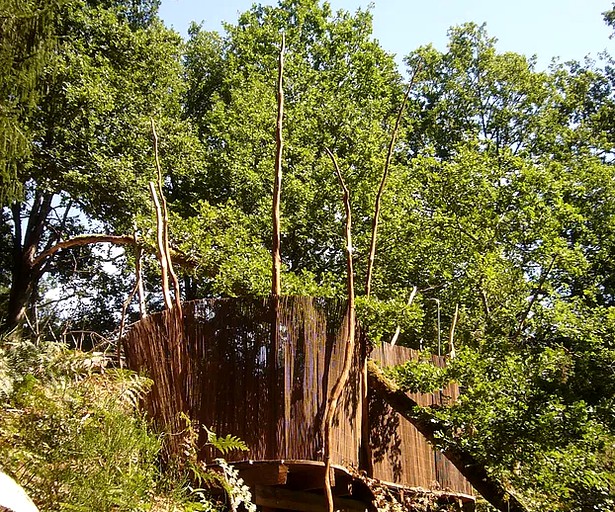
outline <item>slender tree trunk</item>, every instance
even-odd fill
[[[345,231],[347,274],[347,339],[344,354],[344,360],[341,372],[331,391],[326,405],[324,423],[324,444],[325,482],[324,488],[327,504],[328,512],[334,512],[334,504],[331,481],[331,433],[334,417],[337,409],[338,403],[347,384],[352,364],[355,346],[355,327],[356,321],[352,239],[352,223],[350,195],[334,155],[329,149],[324,148],[331,159],[343,193],[343,199],[345,210]]]
[[[277,101],[276,144],[275,168],[272,213],[273,229],[272,252],[272,296],[279,296],[281,292],[280,275],[281,271],[280,240],[280,212],[282,169],[283,139],[283,132],[282,134],[284,109],[283,79],[284,65],[285,37],[282,33],[282,40],[279,55],[277,87]]]
[[[373,269],[374,268],[381,202],[385,187],[401,121],[406,104],[413,86],[414,80],[421,67],[419,65],[414,72],[398,112],[394,127],[392,131],[382,176],[375,202],[369,253],[365,285],[365,294],[369,299],[371,292]],[[367,359],[369,355],[369,347],[364,346],[361,364],[361,396],[362,412],[361,451],[363,458],[363,468],[369,476],[373,476],[372,453],[370,443],[370,427],[369,423]]]
[[[150,118],[154,145],[155,164],[157,172],[157,185],[156,190],[160,200],[160,208],[155,197],[154,199],[158,220],[158,213],[162,217],[159,219],[162,225],[162,239],[161,243],[163,248],[163,252],[162,256],[166,261],[166,266],[174,291],[174,302],[180,319],[182,315],[181,302],[181,292],[178,278],[174,270],[170,251],[169,236],[169,218],[166,198],[163,191],[163,179],[158,150],[158,139],[154,119]],[[155,195],[153,187],[151,192]]]

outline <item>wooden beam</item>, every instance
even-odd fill
[[[327,510],[327,502],[324,495],[275,487],[257,485],[255,489],[255,504],[261,506],[276,509],[283,509],[301,512],[323,512]],[[335,510],[345,512],[364,512],[368,510],[368,504],[357,500],[346,498],[334,497]]]
[[[325,466],[320,463],[311,465],[303,464],[289,464],[289,471],[287,481],[287,487],[292,490],[309,490],[322,489],[324,478]],[[348,482],[352,483],[352,477],[349,475],[332,467],[330,470],[330,480],[333,487],[338,486],[341,482],[341,486],[337,490],[339,495],[347,495],[352,493],[342,491],[345,484],[348,488]]]
[[[292,490],[302,490],[304,491],[317,489],[321,489],[323,484],[324,474],[323,468],[319,471],[312,470],[308,471],[294,471],[291,467],[287,480],[287,487]]]
[[[242,463],[233,465],[239,472],[239,476],[249,485],[253,487],[257,485],[283,485],[287,483],[287,478],[289,467],[281,462],[273,461],[272,462],[256,463]]]

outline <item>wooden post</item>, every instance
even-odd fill
[[[271,425],[277,423],[278,409],[278,387],[274,369],[277,365],[277,357],[279,350],[279,313],[281,289],[280,277],[281,269],[280,242],[280,210],[282,171],[283,138],[282,134],[284,106],[283,81],[285,42],[285,36],[282,32],[282,39],[278,59],[277,100],[276,145],[275,168],[272,208],[273,235],[272,246],[272,276],[271,299],[272,320],[271,331],[271,343],[268,361],[271,366],[270,375],[269,391],[271,399],[269,409]],[[275,436],[273,434],[269,448],[271,456],[275,455],[273,450],[277,449]],[[283,438],[286,443],[286,431]]]
[[[343,199],[346,217],[345,228],[347,275],[347,293],[348,297],[347,314],[347,330],[348,336],[344,353],[344,360],[342,370],[328,398],[325,411],[324,424],[324,447],[325,479],[324,486],[328,512],[334,512],[335,506],[332,490],[331,471],[331,431],[334,417],[339,400],[347,383],[351,368],[355,345],[355,309],[354,276],[352,254],[352,239],[351,232],[352,222],[349,190],[346,185],[334,155],[329,149],[324,148],[331,159],[338,179],[343,192]]]

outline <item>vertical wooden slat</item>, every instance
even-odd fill
[[[301,297],[280,297],[278,318],[280,333],[278,350],[271,351],[272,316],[270,299],[217,299],[190,302],[183,305],[183,328],[178,326],[171,312],[154,314],[132,325],[124,341],[127,363],[130,368],[147,373],[155,382],[146,402],[146,409],[158,425],[174,433],[182,432],[183,426],[178,416],[183,411],[199,425],[205,425],[221,435],[232,434],[244,440],[250,448],[250,453],[232,453],[227,456],[229,461],[279,459],[322,460],[321,426],[327,397],[342,367],[346,306],[343,302]],[[430,488],[435,485],[457,492],[471,493],[471,487],[445,459],[441,460],[411,424],[371,398],[370,407],[375,478],[408,486]],[[334,421],[332,451],[332,463],[357,467],[360,435],[360,349],[356,347],[350,377]],[[418,356],[417,351],[385,344],[372,352],[372,357],[385,365],[398,364]],[[458,389],[452,383],[440,394],[412,396],[420,403],[426,405],[457,396]],[[181,436],[168,436],[170,452],[179,453]],[[206,461],[212,461],[218,455],[205,446],[199,455]],[[274,404],[278,404],[276,417],[270,416]],[[444,364],[445,358],[434,359],[434,364]],[[204,432],[198,443],[205,445]]]

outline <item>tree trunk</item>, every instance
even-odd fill
[[[27,309],[31,304],[35,295],[41,274],[40,267],[33,262],[40,243],[47,217],[50,213],[53,195],[48,193],[37,193],[32,203],[32,207],[24,234],[22,227],[22,203],[14,203],[11,207],[14,226],[12,256],[12,276],[7,315],[3,331],[9,331],[17,327],[24,321]]]
[[[28,307],[32,302],[33,297],[37,287],[38,280],[40,276],[32,267],[26,256],[22,254],[16,257],[13,262],[11,286],[8,307],[7,317],[3,331],[10,331],[17,327],[24,321]]]
[[[281,243],[280,208],[282,179],[283,127],[284,105],[283,79],[284,67],[285,36],[282,32],[282,38],[278,61],[277,101],[276,144],[275,169],[272,209],[273,234],[272,247],[272,287],[271,294],[275,297],[281,295],[281,286],[280,282],[281,266],[280,243]]]
[[[444,448],[442,453],[447,457],[471,484],[489,503],[502,512],[527,512],[527,508],[509,491],[502,484],[491,477],[488,473],[486,467],[471,454],[454,445],[449,445]],[[368,368],[370,385],[380,398],[385,400],[393,409],[413,424],[432,445],[437,445],[436,434],[449,431],[450,429],[427,411],[419,408],[417,403],[409,397],[392,382],[384,376],[381,369],[374,363],[370,361]]]

